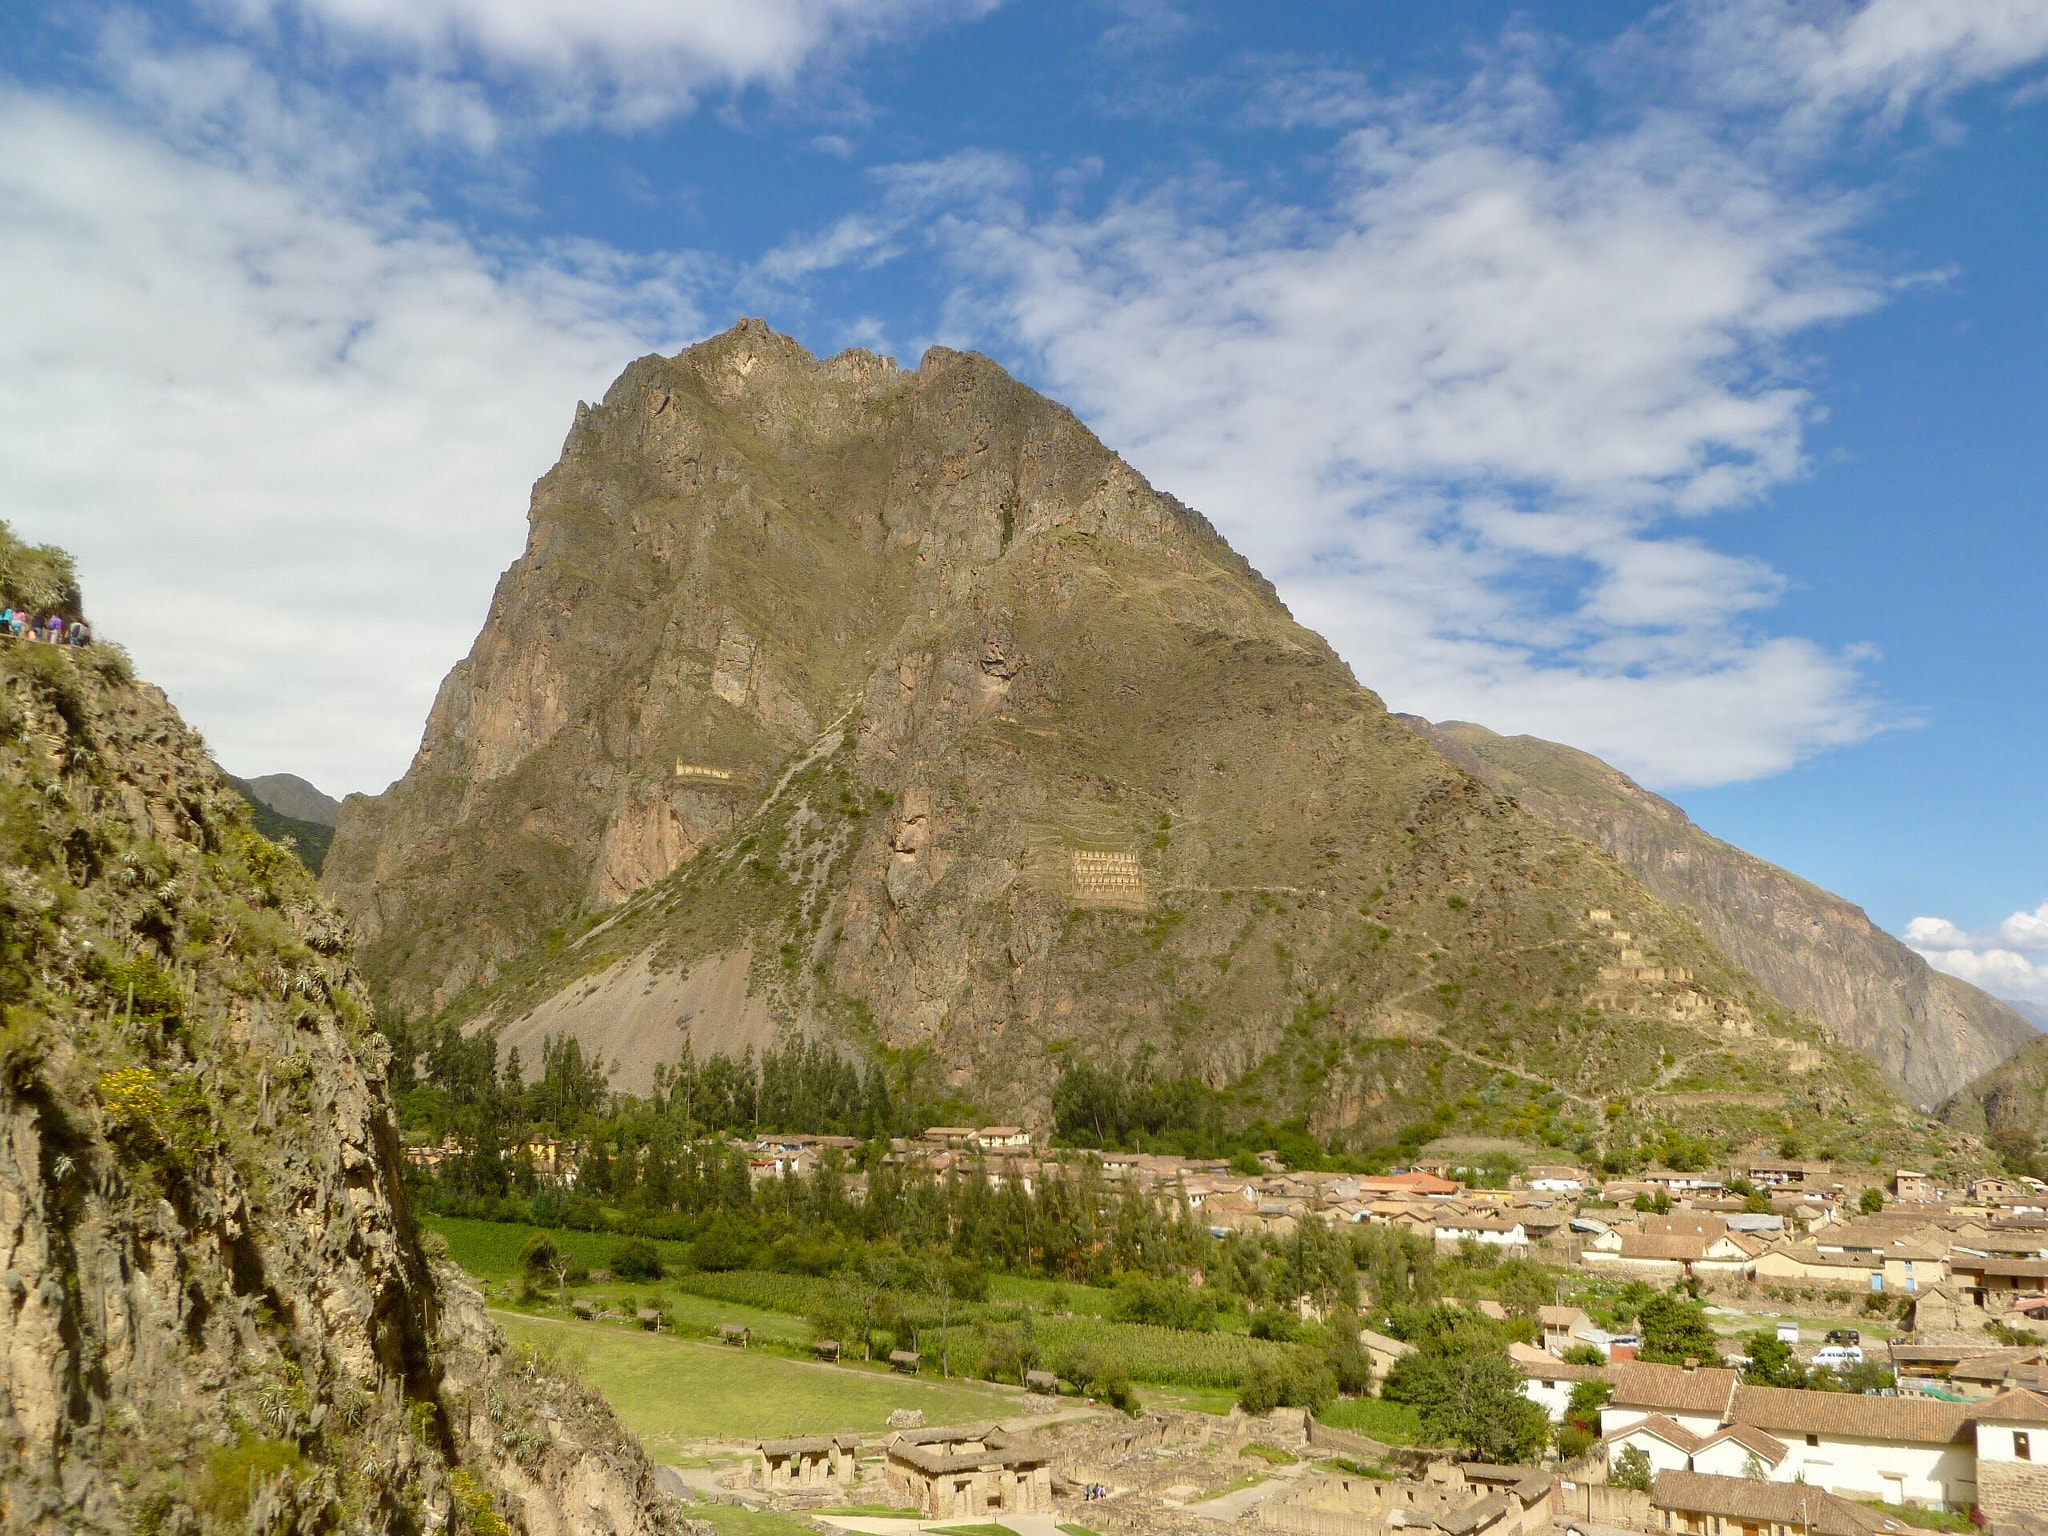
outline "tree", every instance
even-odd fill
[[[1874,1214],[1884,1209],[1885,1201],[1883,1192],[1879,1187],[1872,1186],[1864,1190],[1859,1199],[1859,1210],[1865,1214]]]
[[[1606,1365],[1606,1357],[1598,1346],[1588,1343],[1568,1345],[1559,1357],[1564,1363],[1597,1366]]]
[[[1717,1337],[1707,1320],[1702,1303],[1674,1295],[1656,1295],[1644,1303],[1639,1314],[1642,1342],[1639,1358],[1646,1361],[1680,1363],[1687,1359],[1705,1362],[1719,1361]]]
[[[1561,1457],[1569,1462],[1587,1454],[1599,1437],[1600,1410],[1611,1395],[1611,1388],[1607,1382],[1595,1378],[1575,1383],[1557,1433],[1557,1446]]]
[[[1496,1293],[1503,1307],[1512,1314],[1533,1319],[1554,1294],[1554,1287],[1550,1274],[1542,1265],[1526,1258],[1512,1257],[1502,1261],[1495,1272]]]
[[[1744,1381],[1751,1385],[1779,1387],[1803,1387],[1807,1385],[1806,1372],[1789,1344],[1779,1340],[1773,1333],[1760,1331],[1748,1335],[1745,1342],[1750,1364],[1744,1371]]]
[[[1616,1457],[1610,1472],[1610,1484],[1647,1493],[1652,1489],[1654,1474],[1648,1455],[1639,1447],[1630,1445],[1624,1447]]]
[[[924,1267],[922,1277],[927,1288],[939,1302],[940,1352],[941,1378],[949,1377],[951,1337],[947,1331],[950,1315],[950,1306],[954,1291],[951,1257],[941,1251],[929,1259]]]
[[[1388,1400],[1407,1403],[1418,1411],[1425,1435],[1434,1442],[1456,1446],[1471,1460],[1511,1464],[1537,1457],[1549,1435],[1545,1412],[1524,1395],[1522,1374],[1504,1353],[1456,1348],[1434,1341],[1396,1363],[1388,1375],[1381,1394]]]
[[[652,1242],[642,1239],[636,1239],[627,1242],[614,1249],[610,1259],[610,1269],[615,1277],[624,1280],[657,1281],[663,1277],[664,1269],[658,1251]]]

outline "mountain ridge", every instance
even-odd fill
[[[670,1517],[645,1456],[603,1403],[546,1358],[509,1359],[471,1284],[420,1240],[408,1212],[386,1072],[389,1056],[350,960],[346,926],[298,863],[254,831],[249,811],[159,689],[135,679],[124,652],[103,642],[84,649],[0,642],[0,936],[0,1198],[8,1304],[0,1309],[0,1436],[10,1448],[0,1518],[7,1530],[124,1533],[241,1529],[373,1532],[523,1528],[563,1536],[652,1536]],[[0,525],[0,569],[70,565],[52,550],[28,550]]]
[[[1966,1083],[2039,1037],[2033,1025],[2003,1002],[1930,966],[1850,902],[1702,830],[1680,808],[1589,753],[1531,736],[1502,736],[1472,722],[1433,723],[1405,714],[1399,717],[1463,767],[1562,829],[1602,847],[1665,902],[1696,917],[1711,936],[1788,1006],[1817,1018],[1831,1033],[1878,1062],[1922,1109],[1934,1110]]]
[[[259,802],[279,814],[296,820],[332,828],[338,815],[339,802],[302,777],[288,773],[274,773],[238,780]]]
[[[444,682],[411,769],[384,796],[346,800],[324,884],[366,933],[365,968],[387,1006],[519,1035],[559,1029],[641,1046],[639,1071],[671,1052],[820,1035],[1042,1124],[1062,1060],[1158,1064],[1229,1093],[1242,1114],[1298,1119],[1332,1140],[1384,1142],[1441,1110],[1591,1148],[1688,1136],[1754,1140],[1793,1127],[1936,1155],[1929,1131],[1860,1059],[1839,1051],[1597,850],[1522,811],[1404,727],[1201,516],[1148,485],[1072,416],[977,355],[934,349],[911,371],[857,350],[820,361],[755,320],[676,355],[636,360],[595,407],[580,407],[559,463],[535,486],[526,551],[501,580],[476,647]]]

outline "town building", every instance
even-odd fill
[[[1909,1529],[1891,1517],[1813,1488],[1734,1477],[1673,1470],[1658,1475],[1649,1499],[1654,1518],[1663,1530],[1693,1536],[1889,1536]]]

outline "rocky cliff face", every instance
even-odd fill
[[[2039,1035],[2015,1010],[1961,980],[1936,971],[1851,904],[1701,830],[1678,808],[1591,755],[1531,736],[1503,737],[1466,721],[1437,724],[1402,715],[1403,720],[1456,763],[1548,822],[1605,850],[1662,901],[1693,919],[1723,950],[1757,977],[1785,1005],[1816,1019],[1836,1038],[1870,1058],[1921,1108],[1931,1108]]]
[[[665,1528],[648,1463],[604,1407],[543,1359],[510,1358],[460,1274],[423,1253],[402,1200],[382,1038],[372,1030],[341,920],[322,904],[298,862],[254,833],[245,807],[159,692],[131,679],[118,651],[0,646],[0,1407],[0,1529],[27,1533],[268,1531],[646,1533]],[[30,557],[0,529],[0,566]]]
[[[2038,1175],[2043,1168],[2042,1151],[2048,1144],[2048,1038],[2038,1037],[1957,1091],[1941,1108],[1941,1119],[1960,1130],[1986,1136],[2011,1166]]]
[[[369,933],[372,983],[395,1004],[489,1023],[513,1039],[568,1029],[643,1074],[684,1046],[738,1048],[802,1031],[934,1069],[996,1111],[1042,1117],[1060,1060],[1156,1058],[1233,1092],[1243,1115],[1298,1116],[1336,1139],[1383,1137],[1436,1113],[1579,1147],[1678,1126],[1724,1140],[1791,1122],[1886,1145],[1926,1134],[1867,1064],[1837,1049],[1597,850],[1521,810],[1400,725],[1199,516],[1153,490],[1070,416],[977,356],[934,350],[911,372],[857,351],[822,361],[751,321],[674,358],[642,358],[577,422],[560,463],[535,489],[527,554],[505,575],[475,651],[445,682],[411,772],[383,798],[345,803],[326,883]]]

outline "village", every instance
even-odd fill
[[[1223,1160],[1041,1149],[1021,1127],[939,1127],[890,1143],[889,1160],[1027,1190],[1084,1163],[1109,1187],[1140,1190],[1221,1238],[1252,1233],[1285,1238],[1306,1222],[1400,1228],[1454,1257],[1537,1259],[1560,1279],[1557,1303],[1535,1309],[1535,1339],[1508,1347],[1525,1395],[1553,1424],[1597,1401],[1597,1440],[1575,1458],[1502,1467],[1373,1439],[1296,1408],[1222,1415],[1149,1407],[1134,1419],[1078,1406],[1048,1373],[1034,1373],[1023,1419],[949,1426],[906,1423],[882,1436],[826,1435],[751,1442],[744,1467],[692,1479],[698,1495],[734,1499],[874,1536],[965,1520],[1124,1536],[1231,1526],[1306,1536],[1385,1536],[1422,1527],[1451,1536],[1523,1536],[1536,1530],[1682,1532],[1692,1536],[1869,1536],[1962,1518],[2013,1530],[2048,1530],[2048,1345],[2029,1326],[2048,1316],[2048,1186],[2029,1178],[1982,1178],[1952,1189],[1920,1173],[1759,1158],[1717,1171],[1657,1169],[1615,1180],[1569,1164],[1479,1169],[1456,1156],[1426,1157],[1387,1175],[1288,1170],[1268,1154],[1256,1175]],[[1667,1363],[1637,1359],[1642,1337],[1565,1298],[1608,1293],[1631,1282],[1697,1296],[1717,1322],[1716,1354]],[[1762,1328],[1804,1367],[1879,1367],[1882,1388],[1818,1391],[1754,1384],[1746,1351]],[[843,1166],[860,1145],[851,1138],[763,1135],[744,1144],[756,1185]],[[1367,1327],[1360,1341],[1380,1381],[1414,1346]],[[513,1151],[574,1180],[575,1150],[539,1142]],[[1466,1304],[1501,1319],[1496,1301]]]

